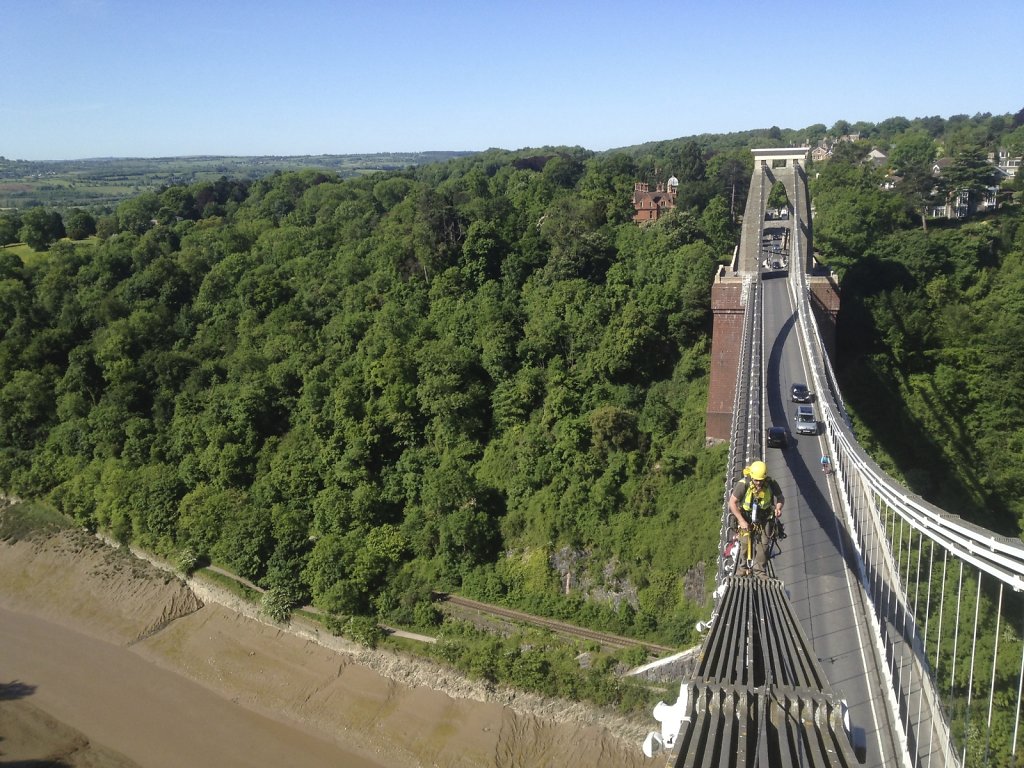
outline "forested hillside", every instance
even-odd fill
[[[78,207],[111,207],[123,200],[147,192],[157,191],[169,185],[198,184],[202,182],[215,182],[221,178],[254,180],[275,173],[317,168],[344,178],[442,161],[472,154],[468,152],[423,152],[419,153],[385,153],[352,155],[261,156],[257,157],[207,156],[144,158],[98,158],[57,161],[29,161],[8,159],[0,156],[0,210],[27,209],[38,206],[45,206],[65,211]]]
[[[1011,138],[991,134],[991,120],[957,125],[936,140],[919,130],[902,133],[892,145],[894,159],[906,158],[909,146],[920,149],[917,169],[908,160],[894,192],[884,189],[885,171],[864,161],[868,145],[850,146],[817,169],[811,192],[816,205],[815,243],[825,261],[841,274],[842,304],[838,324],[840,381],[859,439],[887,470],[927,499],[978,524],[1012,537],[1024,532],[1024,500],[1017,491],[1024,483],[1024,359],[1016,352],[1024,335],[1024,229],[1019,198],[1024,176],[1003,183],[999,208],[957,220],[921,220],[921,193],[942,194],[943,179],[935,179],[930,169],[938,149],[946,148],[952,161],[947,174],[959,188],[983,189],[976,179],[990,179],[991,168],[979,161],[986,147],[1010,143],[1019,152],[1024,147],[1023,110]]]
[[[290,605],[309,601],[338,617],[371,616],[409,625],[428,620],[430,590],[457,590],[610,629],[683,643],[704,612],[720,517],[724,452],[703,447],[711,278],[737,231],[722,193],[731,182],[708,172],[702,152],[692,146],[690,176],[676,172],[693,201],[647,229],[631,224],[633,183],[653,172],[626,154],[600,156],[578,149],[490,153],[441,165],[348,180],[315,171],[281,174],[258,182],[177,186],[126,201],[100,222],[102,239],[60,241],[28,264],[1,250],[0,486],[23,497],[45,497],[82,523],[190,563],[212,560],[258,582]]]

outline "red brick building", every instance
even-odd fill
[[[672,176],[667,183],[657,183],[654,191],[650,191],[648,182],[636,182],[634,187],[633,202],[635,210],[633,221],[637,223],[656,220],[663,214],[675,208],[678,180]]]

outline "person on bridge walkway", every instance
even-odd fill
[[[770,526],[781,522],[782,509],[785,501],[778,483],[768,475],[766,463],[762,461],[755,461],[743,471],[743,476],[732,489],[729,500],[729,508],[739,528],[741,544],[740,551],[737,555],[737,575],[748,575],[751,567],[746,558],[746,536],[752,536],[752,569],[755,576],[766,576],[768,530]]]

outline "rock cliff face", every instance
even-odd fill
[[[281,627],[261,619],[251,607],[194,580],[189,582],[74,529],[0,545],[0,606],[32,614],[128,649],[158,666],[188,678],[242,706],[295,726],[298,740],[304,732],[325,735],[369,757],[366,765],[491,767],[584,765],[629,768],[645,764],[639,747],[645,733],[657,723],[634,722],[567,702],[554,701],[506,690],[492,690],[424,660],[362,649],[310,626]],[[16,717],[21,731],[64,738],[46,754],[63,753],[65,765],[110,768],[132,765],[114,749],[88,748],[88,737],[63,727],[29,727],[54,718],[36,708],[30,695],[0,712],[0,726]],[[6,755],[18,748],[4,728]]]

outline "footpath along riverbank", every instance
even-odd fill
[[[250,605],[193,579],[188,583],[78,530],[66,530],[45,537],[0,544],[0,648],[0,760],[53,760],[80,768],[126,768],[130,766],[343,765],[361,768],[416,766],[490,767],[587,765],[629,768],[646,764],[638,746],[650,725],[573,704],[502,690],[492,691],[433,664],[388,652],[367,650],[307,626],[280,627],[261,620]]]

